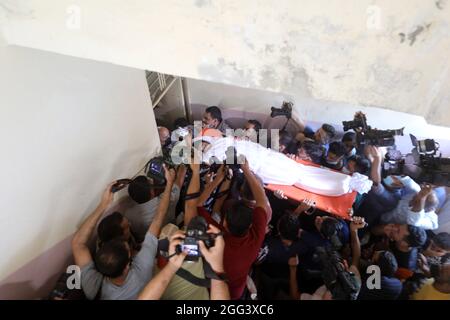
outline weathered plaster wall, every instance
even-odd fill
[[[450,126],[450,121],[450,0],[314,0],[262,0],[258,1],[210,0],[121,1],[117,0],[0,0],[0,10],[3,16],[5,37],[9,43],[188,77],[286,93],[297,97],[385,108],[424,116],[430,123]]]

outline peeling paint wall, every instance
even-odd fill
[[[203,0],[128,1],[110,0],[0,0],[0,9],[4,18],[3,31],[9,43],[182,76],[286,93],[297,97],[384,108],[424,116],[430,123],[450,126],[450,88],[450,2],[445,0],[428,1],[418,0],[319,0],[311,1],[289,0],[262,0],[258,1],[220,0],[213,1]]]

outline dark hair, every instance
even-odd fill
[[[436,246],[437,246],[442,249],[447,251],[450,250],[450,234],[446,232],[441,232],[433,237],[433,239],[432,239]]]
[[[352,142],[354,143],[356,139],[356,133],[352,132],[347,132],[343,135],[342,140],[342,142]]]
[[[342,142],[336,141],[329,144],[328,154],[330,151],[338,157],[344,156],[346,154],[346,150],[345,146]]]
[[[151,191],[151,186],[149,181],[147,177],[142,175],[137,177],[129,184],[128,189],[129,196],[136,202],[140,204],[148,202],[151,198],[150,189]]]
[[[336,133],[336,131],[335,129],[332,125],[328,124],[324,123],[326,124],[323,124],[321,128],[326,132],[330,139],[334,137]]]
[[[389,251],[381,251],[379,256],[378,265],[380,267],[381,275],[383,276],[390,277],[394,277],[395,273],[396,273],[398,268],[398,264],[394,254]]]
[[[280,131],[279,134],[279,145],[283,145],[285,146],[285,150],[282,152],[286,154],[288,153],[292,153],[292,148],[295,147],[294,140],[293,136],[288,132],[286,131]]]
[[[106,242],[98,251],[95,256],[95,265],[97,270],[106,277],[115,278],[119,277],[123,272],[126,267],[130,261],[129,250],[125,241],[117,239]]]
[[[408,225],[408,230],[409,234],[405,239],[405,240],[411,248],[412,247],[419,247],[424,245],[427,239],[427,235],[424,229],[422,228],[411,225]]]
[[[358,155],[353,155],[347,159],[347,163],[351,161],[354,161],[356,164],[356,172],[360,173],[361,174],[367,175],[369,171],[370,167],[370,161],[367,159]]]
[[[257,131],[258,131],[262,129],[262,125],[258,120],[250,119],[252,120],[248,120],[247,122],[253,125],[256,132]]]
[[[227,211],[225,217],[226,223],[227,221],[227,226],[230,232],[233,236],[240,237],[244,236],[247,232],[252,223],[253,217],[253,210],[245,205],[243,201],[238,201],[232,205]]]
[[[189,123],[185,118],[181,117],[182,118],[178,118],[174,121],[173,125],[174,129],[176,129],[180,127],[183,128],[189,126]]]
[[[67,281],[71,276],[72,274],[64,272],[58,279],[53,289],[50,293],[48,297],[49,300],[86,300],[85,295],[82,288],[76,289],[78,288],[73,288],[69,289],[67,285]]]
[[[284,214],[278,221],[278,223],[277,227],[280,237],[287,240],[295,241],[298,239],[298,235],[300,228],[299,220],[296,217],[289,214]]]
[[[310,158],[311,158],[312,162],[317,163],[315,164],[320,164],[324,153],[324,148],[319,144],[314,141],[305,140],[304,142],[300,144],[300,149],[301,147]]]
[[[222,114],[220,109],[216,106],[211,106],[207,108],[206,108],[205,112],[210,114],[213,119],[218,119],[216,120],[222,121]]]
[[[107,216],[102,220],[98,226],[97,232],[98,236],[98,240],[103,244],[113,239],[123,236],[123,230],[121,225],[124,217],[121,213],[117,212],[113,212],[113,213]]]
[[[339,249],[348,242],[348,233],[345,232],[348,228],[345,222],[339,219],[327,216],[323,221],[321,225],[320,232],[325,238],[329,240],[334,248]]]
[[[242,198],[248,200],[255,200],[253,193],[247,180],[244,180],[241,185],[239,191]],[[261,178],[257,175],[255,175],[256,180],[258,181],[262,188],[263,187],[264,189],[264,184]]]
[[[321,227],[320,232],[327,238],[331,236],[337,232],[339,227],[339,222],[337,219],[330,217],[326,217],[328,218],[324,219],[321,225]]]
[[[254,200],[254,197],[249,185],[247,181],[245,180],[242,184],[240,191],[241,197],[247,200]]]

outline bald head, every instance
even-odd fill
[[[170,136],[170,131],[165,127],[158,127],[158,129],[159,137],[161,145],[163,145],[164,146],[167,140]]]

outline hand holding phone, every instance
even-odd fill
[[[130,179],[119,179],[111,188],[111,192],[113,192],[114,193],[119,191],[125,187],[133,181]]]

